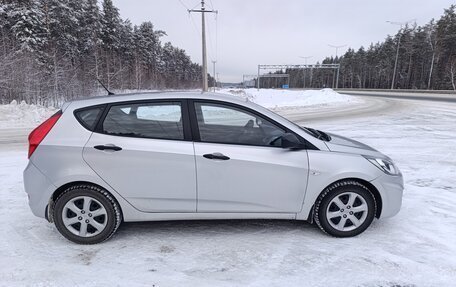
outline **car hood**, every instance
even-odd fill
[[[337,152],[351,153],[355,154],[375,156],[385,157],[385,156],[373,148],[367,145],[355,140],[335,134],[329,133],[327,134],[331,136],[331,140],[325,143],[330,151]]]

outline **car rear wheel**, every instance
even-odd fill
[[[119,226],[121,221],[121,213],[118,204],[108,192],[98,187],[89,185],[77,185],[66,189],[57,199],[55,203],[53,215],[56,227],[63,236],[72,241],[79,244],[96,244],[108,239],[113,235]]]
[[[375,198],[368,188],[362,184],[356,181],[347,180],[335,183],[327,188],[318,198],[315,206],[314,219],[317,225],[325,232],[336,237],[349,237],[358,235],[368,228],[375,216],[376,212],[376,205]]]

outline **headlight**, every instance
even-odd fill
[[[384,158],[378,158],[374,157],[364,156],[367,160],[384,172],[389,175],[399,175],[400,171],[399,170],[394,164],[392,161]]]

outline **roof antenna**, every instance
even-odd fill
[[[109,91],[109,89],[103,84],[99,78],[97,78],[97,80],[101,85],[108,93],[108,95],[115,95],[113,92]]]

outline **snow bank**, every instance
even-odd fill
[[[28,104],[23,101],[19,104],[14,99],[10,104],[4,105],[0,105],[0,128],[17,127],[28,127],[32,128],[36,126],[48,118],[58,110],[53,107],[45,107],[37,105]]]
[[[317,105],[329,105],[333,104],[356,103],[360,101],[349,95],[340,94],[331,89],[313,90],[287,90],[265,89],[256,89],[253,88],[249,89],[223,89],[219,91],[222,93],[245,97],[251,101],[268,108],[295,107]]]

